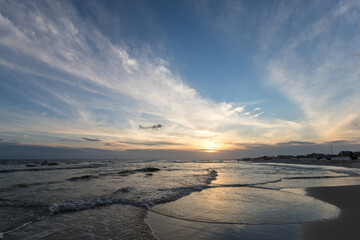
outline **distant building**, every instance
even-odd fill
[[[358,152],[354,152],[354,154],[355,156],[360,157],[360,151],[356,151]]]
[[[351,151],[342,151],[338,154],[341,156],[352,156],[353,154],[353,152]]]
[[[293,155],[277,155],[277,158],[280,159],[289,159],[293,158]]]
[[[317,158],[318,159],[325,158],[325,154],[321,153],[313,153],[311,154],[307,154],[306,157],[311,158]]]
[[[325,156],[326,160],[332,160],[333,155],[331,154],[326,154]]]

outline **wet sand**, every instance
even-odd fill
[[[333,220],[329,220],[305,224],[301,225],[301,229],[300,233],[301,239],[308,240],[323,240],[341,239],[344,240],[360,239],[360,186],[341,186],[339,187],[316,187],[307,189],[307,193],[308,195],[329,203],[334,205],[341,209],[339,217]]]
[[[360,168],[360,160],[329,160],[321,159],[323,160],[318,160],[314,158],[293,159],[275,159],[265,160],[261,158],[259,159],[255,159],[249,160],[249,162],[256,163],[279,163],[294,164],[315,165],[334,166],[350,168]]]
[[[150,212],[147,220],[153,228],[160,239],[251,239],[255,240],[260,239],[265,239],[269,240],[276,239],[291,240],[295,239],[310,240],[328,240],[337,239],[345,240],[360,239],[360,184],[353,186],[321,187],[314,187],[306,189],[307,195],[334,205],[341,209],[339,216],[335,219],[302,224],[266,225],[237,225],[215,224],[191,222],[167,217]]]
[[[300,224],[284,224],[272,225],[271,224],[259,225],[223,224],[195,222],[172,218],[157,214],[150,211],[146,220],[152,228],[157,238],[161,240],[231,240],[294,240],[298,239],[300,227]]]

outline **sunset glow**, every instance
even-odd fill
[[[261,4],[250,1],[178,1],[174,3],[159,1],[143,1],[139,4],[120,1],[103,5],[100,1],[85,4],[69,1],[0,1],[0,139],[5,149],[15,145],[19,148],[42,147],[60,148],[67,151],[90,148],[97,151],[120,151],[108,154],[128,157],[126,151],[142,152],[146,156],[159,156],[165,151],[204,152],[235,157],[240,155],[269,154],[275,149],[279,152],[328,151],[329,146],[355,148],[360,143],[360,80],[358,30],[360,4],[355,1],[317,1],[313,3],[285,2],[281,4],[266,0]]]

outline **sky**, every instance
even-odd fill
[[[301,154],[315,152],[330,153],[331,146],[336,153],[342,150],[360,151],[360,2],[356,0],[340,1],[323,0],[307,1],[215,1],[160,0],[114,1],[14,1],[0,0],[0,158],[187,158],[235,158],[283,154]]]

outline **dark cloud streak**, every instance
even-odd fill
[[[89,138],[82,138],[83,140],[93,142],[98,142],[103,141],[101,139]]]
[[[158,130],[158,129],[163,127],[163,125],[159,124],[151,126],[149,126],[145,127],[141,125],[139,125],[139,129],[143,129],[144,130],[149,129]]]
[[[81,140],[77,139],[63,138],[61,139],[57,140],[59,141],[64,142],[81,142]]]
[[[311,145],[316,144],[315,142],[303,141],[290,141],[288,142],[279,143],[276,145]]]
[[[150,141],[144,142],[128,141],[116,141],[123,144],[137,145],[140,146],[142,145],[147,146],[151,146],[168,145],[175,145],[179,146],[180,145],[184,145],[180,143],[176,143],[167,141]]]

